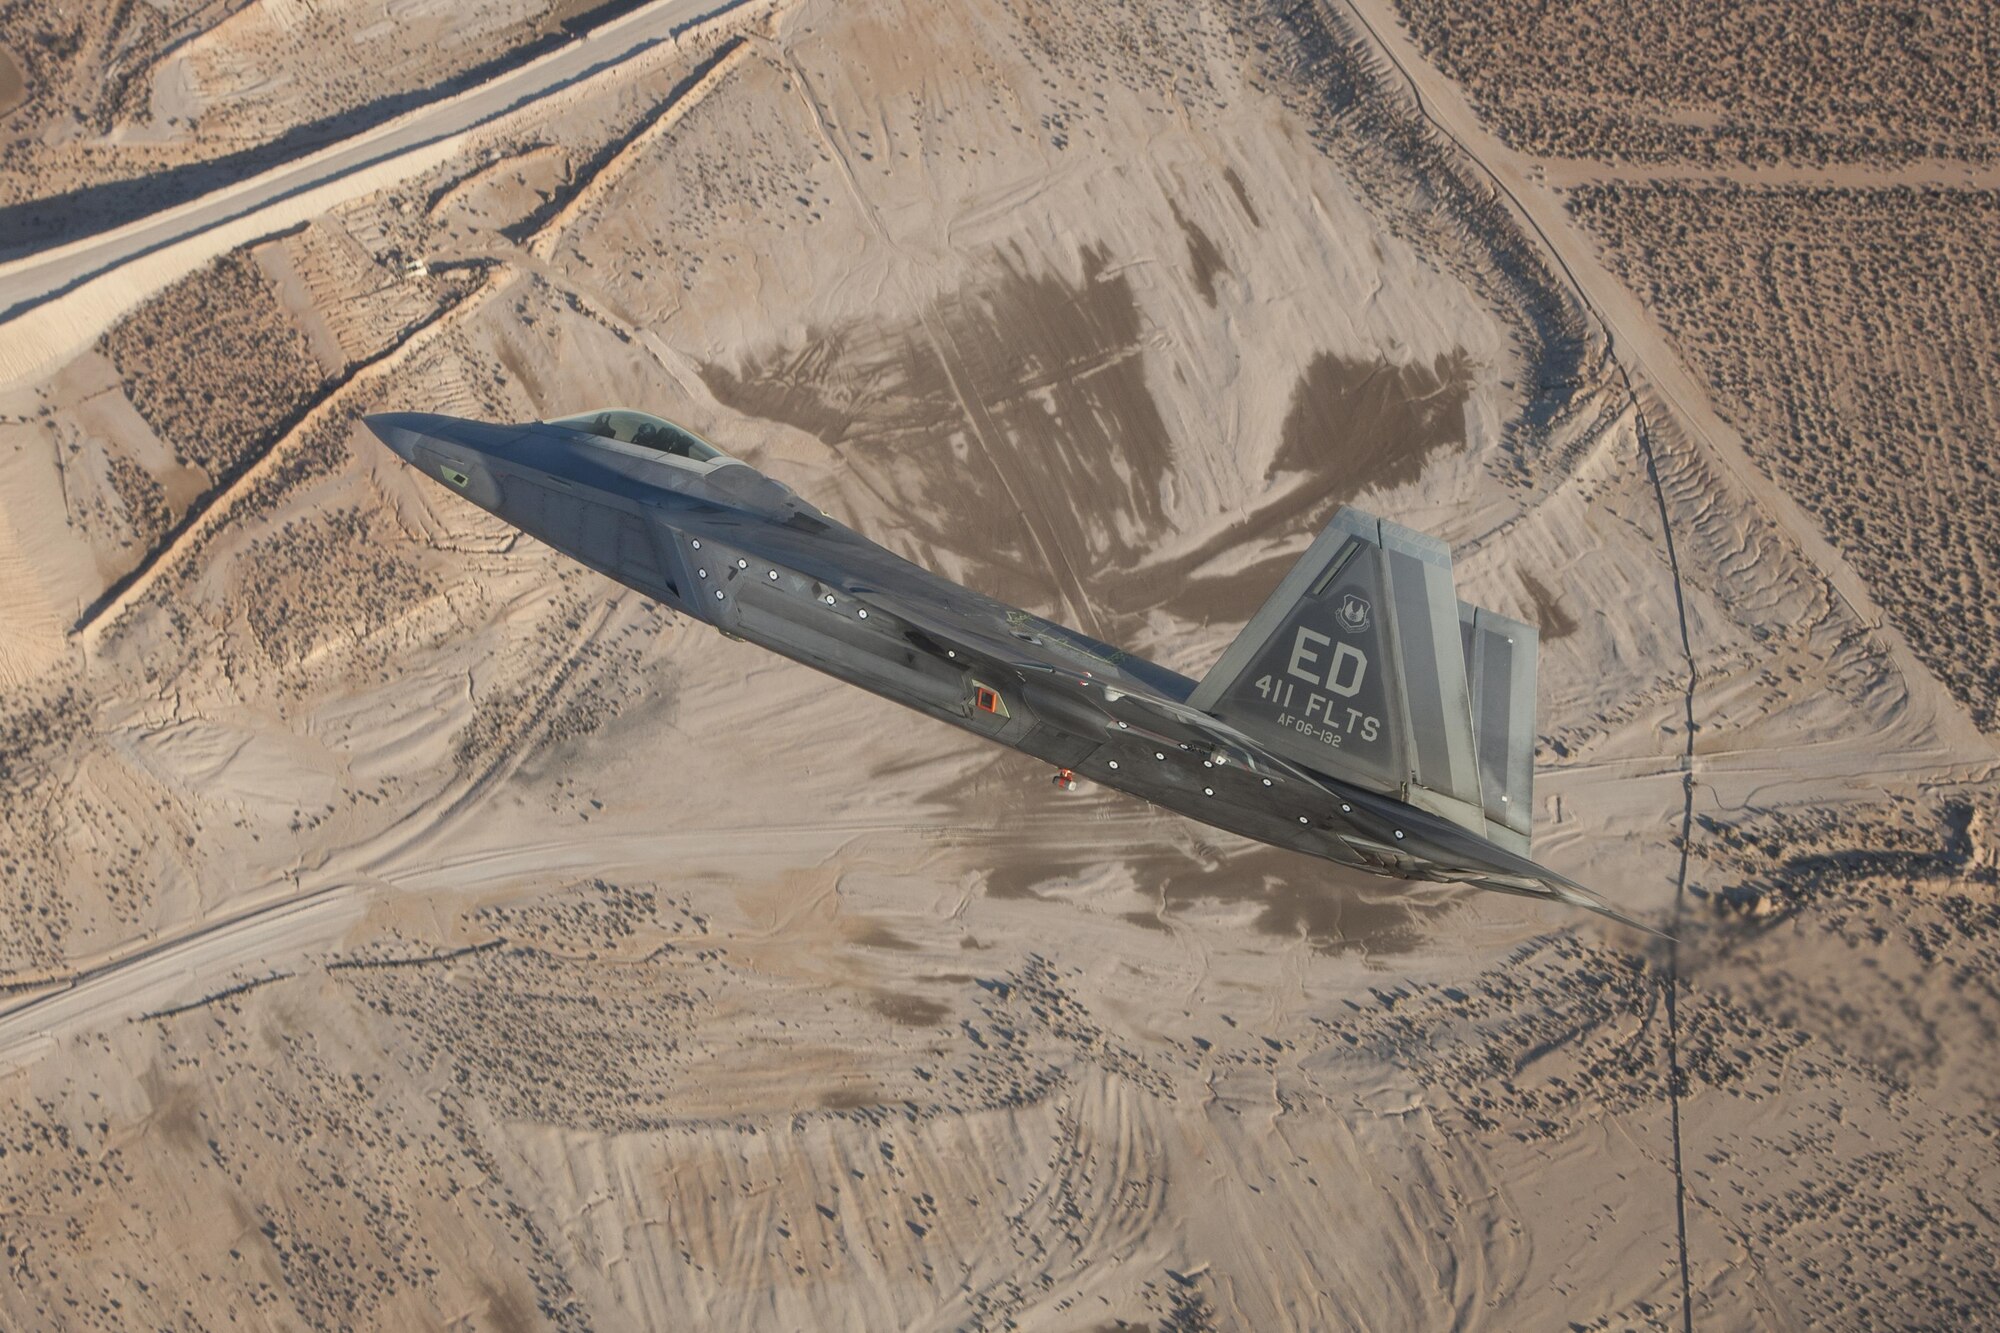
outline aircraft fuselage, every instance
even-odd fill
[[[492,425],[425,413],[370,416],[369,426],[395,452],[440,483],[560,551],[651,598],[733,635],[929,716],[1164,808],[1253,839],[1383,875],[1456,881],[1546,896],[1540,868],[1416,805],[1305,769],[1188,704],[1197,682],[1144,659],[954,583],[895,554],[826,515],[781,484],[734,459],[689,457],[565,424]],[[1355,668],[1336,650],[1301,635],[1284,686],[1296,695],[1298,727],[1311,740],[1313,732],[1372,728],[1380,723],[1345,706],[1340,691]]]

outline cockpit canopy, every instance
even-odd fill
[[[651,414],[629,409],[610,409],[551,420],[548,424],[705,463],[725,459],[724,453],[681,426]]]

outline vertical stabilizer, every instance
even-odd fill
[[[1342,508],[1196,689],[1189,703],[1215,715],[1292,761],[1431,810],[1481,835],[1488,829],[1449,551],[1441,541],[1350,508]]]

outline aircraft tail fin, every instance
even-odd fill
[[[1188,703],[1223,720],[1295,763],[1429,810],[1484,837],[1489,830],[1465,646],[1448,547],[1437,539],[1343,506],[1196,689]],[[1512,661],[1494,668],[1514,688]],[[1532,715],[1532,655],[1528,656],[1529,701]],[[1532,740],[1532,721],[1522,731]]]
[[[1536,711],[1537,628],[1461,601],[1458,610],[1466,675],[1471,704],[1481,792],[1489,840],[1523,856],[1530,855]]]

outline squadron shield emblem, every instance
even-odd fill
[[[1350,592],[1344,598],[1336,616],[1339,629],[1345,633],[1359,633],[1367,629],[1371,620],[1372,606],[1366,599]]]

